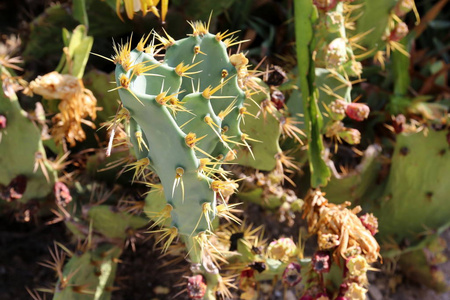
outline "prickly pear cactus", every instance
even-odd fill
[[[274,106],[270,103],[269,87],[260,80],[258,80],[258,84],[264,88],[250,98],[247,98],[244,103],[248,114],[255,117],[247,117],[241,126],[243,132],[253,138],[248,143],[250,147],[246,148],[241,148],[234,163],[251,167],[259,170],[270,171],[276,167],[277,160],[276,159],[277,154],[281,152],[279,141],[282,132],[280,124],[280,119],[282,118],[282,114],[276,110]]]
[[[10,74],[7,69],[1,66],[0,71],[2,85],[0,87],[0,167],[2,171],[0,173],[1,198],[11,201],[16,200],[25,203],[34,198],[35,199],[43,198],[51,192],[56,178],[56,173],[54,169],[47,159],[45,150],[42,142],[40,129],[30,119],[27,112],[22,109],[18,101],[18,99],[12,87],[13,82]]]
[[[450,210],[447,199],[447,187],[450,183],[450,178],[446,175],[450,167],[449,150],[446,130],[440,131],[429,130],[426,136],[422,133],[403,133],[397,136],[397,144],[392,159],[389,176],[385,190],[378,206],[372,211],[379,216],[380,230],[383,236],[392,235],[398,240],[407,237],[413,237],[415,233],[423,231],[427,228],[437,228],[448,222],[448,217]],[[404,228],[400,228],[394,224],[409,224]]]
[[[358,43],[362,46],[357,51],[360,58],[364,58],[374,56],[378,60],[381,51],[386,50],[387,57],[391,51],[398,51],[409,58],[409,54],[399,42],[404,37],[408,34],[408,26],[401,20],[408,12],[413,11],[418,21],[419,17],[414,0],[385,0],[376,2],[364,0],[361,0],[347,5],[355,21],[354,31],[352,32],[352,36],[358,39]]]
[[[112,60],[116,65],[116,80],[118,92],[129,121],[130,135],[137,161],[134,165],[136,177],[140,177],[146,167],[159,176],[161,184],[152,186],[164,194],[166,203],[160,212],[152,212],[155,225],[161,225],[169,219],[170,225],[158,230],[166,240],[164,247],[166,251],[173,239],[180,235],[187,245],[192,264],[199,264],[210,261],[208,251],[208,235],[213,231],[212,220],[217,216],[232,216],[227,203],[228,197],[237,189],[237,183],[227,178],[225,173],[220,167],[222,162],[233,159],[236,155],[232,148],[236,145],[248,146],[246,140],[248,136],[240,131],[240,124],[247,111],[243,104],[248,89],[257,85],[248,75],[247,68],[248,61],[243,54],[227,55],[227,48],[235,44],[235,38],[226,32],[214,35],[208,32],[209,25],[199,22],[192,22],[193,33],[186,38],[176,41],[168,35],[164,36],[154,33],[154,37],[147,46],[150,35],[142,38],[135,49],[131,50],[131,42],[116,47],[116,53]],[[222,286],[219,274],[208,267],[206,297],[212,297],[216,290],[216,285]],[[158,61],[155,56],[160,51],[155,44],[155,36],[166,53],[163,61]]]
[[[379,238],[386,241],[393,238],[399,243],[405,238],[414,239],[416,234],[428,228],[438,228],[447,222],[450,206],[446,204],[445,187],[449,183],[448,176],[444,175],[449,167],[448,152],[448,143],[446,139],[446,131],[439,131],[429,130],[426,136],[421,132],[415,133],[402,133],[397,136],[397,141],[391,161],[389,176],[381,183],[378,175],[382,170],[382,163],[379,146],[371,146],[366,150],[362,163],[350,174],[338,178],[334,177],[327,187],[323,189],[327,194],[335,196],[334,202],[341,203],[347,200],[361,204],[379,218]],[[394,225],[408,221],[408,226],[404,228]],[[434,156],[429,154],[434,152]]]
[[[224,182],[210,178],[210,164],[216,165],[227,155],[233,145],[242,139],[238,119],[245,95],[244,91],[239,88],[236,68],[230,61],[226,52],[226,44],[221,41],[223,36],[209,34],[203,26],[194,25],[194,35],[179,41],[169,38],[159,37],[166,50],[166,55],[163,63],[158,62],[153,55],[155,48],[152,44],[145,49],[145,39],[141,40],[137,48],[131,51],[129,44],[122,46],[117,55],[116,79],[120,97],[124,106],[130,112],[130,118],[138,124],[131,135],[137,137],[135,148],[143,158],[138,161],[144,166],[151,168],[160,178],[170,210],[173,231],[185,235],[195,234],[210,229],[209,221],[215,216],[216,193],[226,196],[230,187],[233,191],[233,182]]]
[[[59,279],[56,285],[54,292],[53,300],[86,300],[84,299],[106,300],[111,298],[111,294],[114,290],[113,284],[118,263],[122,248],[115,245],[106,243],[94,249],[78,249],[77,251],[69,253],[70,259],[58,275]]]

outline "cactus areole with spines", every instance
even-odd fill
[[[150,35],[141,39],[136,49],[131,50],[130,42],[115,47],[116,53],[114,57],[117,88],[123,105],[130,112],[131,131],[141,131],[129,133],[138,159],[149,159],[148,167],[158,175],[161,181],[167,203],[172,206],[171,215],[171,231],[185,236],[194,236],[201,232],[211,232],[211,222],[217,213],[216,206],[218,201],[225,201],[223,193],[212,185],[214,181],[220,180],[226,183],[233,181],[213,174],[218,172],[223,159],[235,155],[232,149],[236,144],[241,145],[242,133],[239,127],[239,115],[246,95],[241,73],[236,70],[243,67],[231,64],[226,48],[235,43],[233,37],[226,33],[214,35],[208,32],[208,26],[200,22],[192,22],[193,33],[186,38],[176,41],[169,36],[163,37],[156,33],[150,43],[146,45]],[[161,44],[166,52],[164,60],[159,62],[154,56]],[[204,171],[205,161],[209,161],[211,167]],[[155,38],[161,43],[155,46]]]

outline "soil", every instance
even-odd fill
[[[54,239],[69,246],[70,236],[62,223],[51,225],[45,225],[46,219],[28,223],[19,223],[13,220],[12,216],[2,216],[0,224],[0,300],[13,300],[32,299],[25,288],[48,287],[55,281],[54,271],[37,264],[50,259],[48,248],[53,248]],[[188,268],[188,264],[184,260],[169,266],[162,266],[174,257],[161,257],[160,251],[155,247],[153,238],[137,241],[135,251],[129,246],[124,252],[121,258],[123,262],[119,265],[116,286],[121,288],[114,292],[111,300],[127,300],[170,299],[177,295],[176,299],[188,299],[184,289],[182,272]],[[434,300],[445,300],[450,299],[450,292],[439,294],[418,284],[404,279],[400,274],[396,273],[389,275],[385,272],[371,272],[369,276],[371,284],[369,290],[369,300],[417,300],[421,299]],[[256,225],[265,224],[266,234],[269,239],[276,236],[298,236],[298,228],[303,222],[298,215],[292,227],[280,224],[274,214],[266,212],[257,205],[249,205],[247,212],[250,221]],[[450,286],[450,261],[441,266]],[[450,229],[442,236],[450,244]],[[281,299],[281,293],[274,293],[271,299]],[[394,291],[391,287],[394,282],[398,282]],[[446,249],[446,256],[450,255],[450,249]],[[306,252],[311,251],[312,247],[307,247]],[[51,295],[46,295],[46,299],[51,299]]]

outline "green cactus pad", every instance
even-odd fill
[[[171,225],[177,227],[178,233],[189,236],[211,228],[210,220],[214,219],[216,200],[216,193],[211,186],[215,178],[206,176],[200,169],[200,159],[205,158],[215,162],[215,157],[225,157],[235,142],[241,139],[238,116],[245,97],[244,91],[239,88],[236,69],[231,63],[226,50],[226,44],[211,33],[194,34],[179,41],[157,35],[166,49],[165,60],[159,63],[152,54],[155,49],[151,44],[145,53],[141,42],[134,51],[121,45],[117,53],[116,80],[120,97],[124,106],[130,113],[130,136],[137,159],[148,158],[149,166],[160,177],[167,203],[172,206],[171,217]],[[142,138],[149,150],[139,146],[135,135],[136,131],[142,132]],[[144,73],[139,72],[139,68],[146,69]]]
[[[64,279],[57,282],[54,295],[53,300],[110,300],[113,289],[113,283],[117,267],[118,259],[122,251],[121,247],[109,244],[104,244],[95,249],[88,250],[81,254],[75,253],[65,265],[62,274]]]
[[[11,182],[20,175],[25,177],[26,183],[26,188],[23,195],[18,199],[21,203],[25,203],[32,199],[36,199],[43,198],[51,192],[56,178],[56,173],[46,158],[46,153],[42,142],[40,129],[28,118],[28,114],[21,108],[16,95],[12,93],[9,98],[4,94],[3,85],[0,83],[0,115],[4,115],[6,119],[6,128],[0,130],[1,137],[0,144],[0,185],[7,189]],[[1,66],[0,73],[7,75],[8,71]],[[8,190],[2,192],[8,194]]]
[[[388,180],[384,195],[380,200],[379,205],[373,212],[379,219],[380,234],[384,236],[391,235],[398,240],[404,237],[412,237],[418,232],[423,231],[427,228],[437,228],[447,222],[450,211],[450,205],[448,201],[448,187],[450,183],[448,172],[450,168],[449,147],[445,131],[439,131],[429,130],[426,136],[422,133],[408,134],[401,134],[397,136],[397,142],[393,156]],[[396,224],[408,224],[408,226],[400,227]]]
[[[254,79],[254,81],[263,88],[256,94],[252,96],[252,100],[248,98],[245,100],[244,105],[249,113],[259,118],[255,118],[247,115],[241,125],[242,131],[258,142],[248,140],[247,142],[250,146],[253,156],[246,147],[241,147],[237,155],[237,159],[232,162],[265,171],[272,171],[276,166],[276,155],[281,152],[279,141],[281,133],[280,123],[281,113],[275,110],[274,114],[266,113],[264,117],[262,113],[261,114],[259,105],[264,101],[270,101],[269,87],[263,83],[260,79]]]

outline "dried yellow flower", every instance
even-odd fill
[[[339,205],[328,203],[320,189],[309,193],[305,198],[303,217],[307,219],[308,227],[310,233],[319,234],[319,246],[322,249],[328,249],[330,245],[327,241],[332,235],[338,235],[338,244],[333,255],[335,261],[339,264],[340,256],[345,259],[354,255],[361,254],[369,264],[376,261],[380,256],[379,252],[380,248],[377,242],[370,232],[362,223],[356,214],[362,209],[358,206],[351,210],[347,209],[351,202],[346,202]]]
[[[24,69],[16,65],[23,62],[19,56],[12,56],[17,52],[21,45],[21,41],[19,37],[14,35],[6,36],[8,35],[0,35],[0,66],[4,66],[4,67],[20,71]]]
[[[55,71],[42,76],[40,76],[30,83],[28,88],[30,92],[38,94],[49,100],[60,99],[61,101],[58,106],[60,112],[55,115],[52,120],[54,125],[51,132],[57,143],[61,143],[65,138],[71,146],[75,145],[76,141],[80,141],[85,140],[86,136],[82,128],[81,124],[85,124],[95,129],[95,124],[85,118],[90,117],[93,121],[96,117],[96,108],[97,100],[90,90],[86,89],[80,79],[71,75],[59,73]]]

